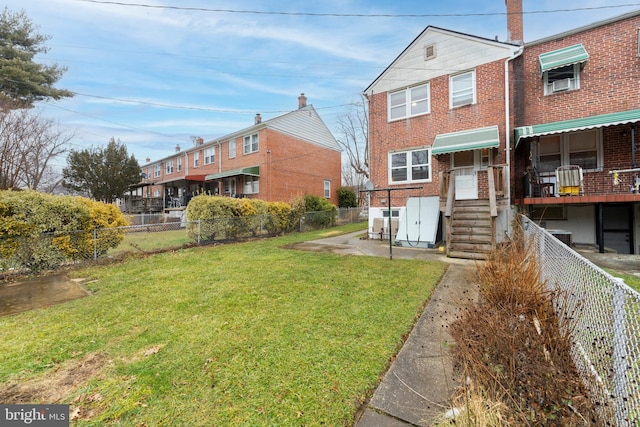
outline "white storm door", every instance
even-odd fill
[[[477,168],[475,158],[476,158],[475,151],[464,151],[453,153],[452,159],[453,165],[455,172],[455,200],[463,200],[478,199],[478,189]]]

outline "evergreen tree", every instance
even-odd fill
[[[34,102],[52,98],[57,99],[73,96],[72,92],[52,87],[62,76],[67,69],[56,64],[48,66],[34,62],[34,57],[39,54],[45,53],[49,50],[44,44],[51,37],[37,32],[37,28],[23,11],[16,13],[11,12],[5,7],[0,17],[0,99],[3,108],[23,108],[32,107]]]
[[[88,195],[94,199],[108,203],[112,202],[116,199],[122,197],[131,185],[140,182],[141,168],[133,155],[129,156],[125,145],[111,138],[106,148],[94,148],[77,151],[72,149],[67,159],[68,167],[63,170],[64,186],[79,193]]]

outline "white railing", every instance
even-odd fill
[[[522,216],[527,243],[531,245],[539,260],[542,278],[550,289],[559,293],[555,301],[556,312],[571,334],[573,359],[583,382],[590,391],[600,420],[616,426],[640,426],[640,294],[625,284],[622,279],[615,278],[579,254],[528,218]]]

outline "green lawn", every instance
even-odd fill
[[[164,426],[351,425],[357,407],[372,392],[445,269],[445,264],[410,260],[337,255],[282,249],[282,245],[326,236],[336,230],[326,230],[237,244],[191,248],[73,272],[73,276],[91,279],[86,285],[94,295],[70,303],[0,319],[0,390],[5,382],[45,381],[67,367],[92,355],[102,362],[88,380],[60,400],[80,409],[80,425]],[[353,225],[339,229],[353,230]]]

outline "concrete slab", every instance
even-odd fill
[[[453,363],[448,351],[452,341],[447,328],[465,308],[477,301],[477,290],[473,276],[476,270],[474,265],[455,265],[450,266],[432,296],[426,308],[371,399],[369,406],[377,411],[417,426],[429,426],[441,418],[443,413],[450,408],[450,398],[460,381],[453,376]],[[356,425],[360,427],[367,427],[362,418]]]

